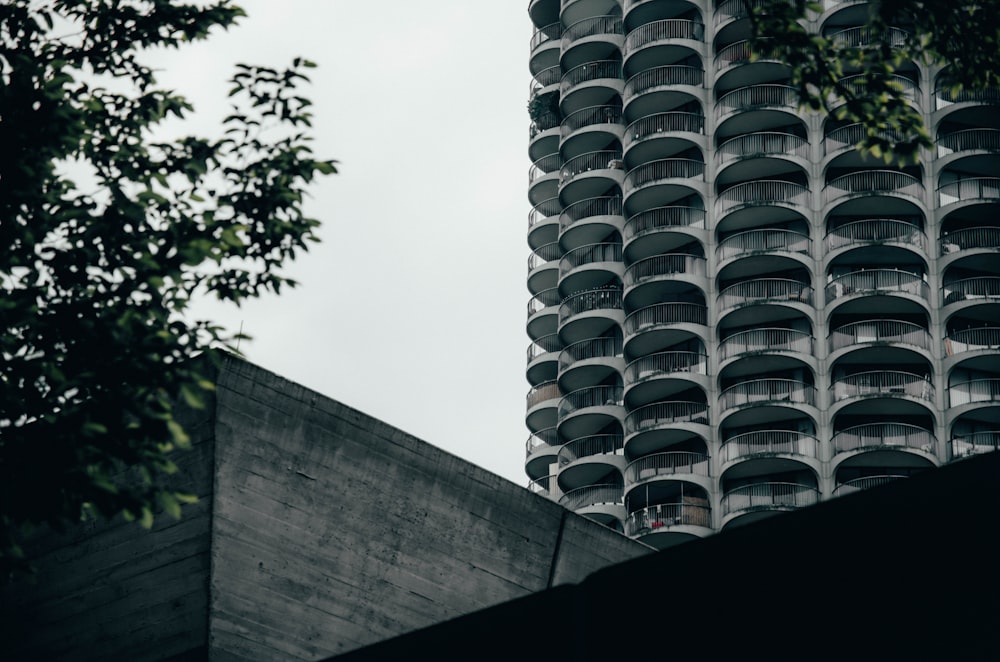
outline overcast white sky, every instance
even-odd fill
[[[198,111],[190,133],[210,133],[226,113],[226,82],[236,62],[284,67],[299,55],[318,63],[306,93],[314,102],[316,156],[340,160],[340,172],[314,186],[306,211],[323,222],[321,241],[286,272],[301,282],[299,288],[233,309],[202,305],[197,312],[255,337],[240,347],[250,361],[378,418],[520,484],[524,484],[525,352],[527,185],[527,57],[531,28],[524,2],[368,0],[240,0],[248,15],[238,27],[155,60],[165,66],[158,82],[187,96]]]

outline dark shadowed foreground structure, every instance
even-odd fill
[[[765,520],[598,571],[577,586],[561,586],[337,657],[338,662],[428,659],[574,660],[583,661],[686,659],[795,660],[1000,660],[1000,453],[993,453],[799,511]],[[525,642],[524,628],[545,634]]]
[[[227,357],[217,376],[217,392],[206,410],[185,414],[195,449],[177,456],[184,482],[177,486],[200,497],[179,522],[160,515],[151,533],[126,522],[92,523],[63,535],[40,533],[32,543],[39,570],[35,584],[22,581],[0,588],[0,658],[11,660],[316,660],[565,583],[579,582],[599,568],[647,553],[651,550],[499,477],[368,416],[240,360]]]

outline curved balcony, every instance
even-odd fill
[[[640,72],[632,76],[624,83],[623,96],[626,102],[634,97],[654,91],[679,86],[701,87],[704,80],[704,72],[702,68],[685,65],[665,65]]]
[[[536,249],[543,245],[557,240],[559,228],[558,219],[562,207],[558,197],[552,197],[533,206],[528,216],[528,242],[530,248]]]
[[[622,108],[615,105],[599,105],[584,108],[571,113],[565,117],[560,125],[560,131],[561,137],[564,141],[574,133],[585,128],[601,128],[610,132],[620,139],[623,133],[622,116]]]
[[[669,375],[684,374],[699,374],[703,375],[707,373],[707,355],[699,352],[685,351],[665,351],[637,358],[627,365],[624,372],[626,383],[635,384],[648,380]]]
[[[581,246],[567,251],[559,261],[560,286],[566,291],[580,290],[592,285],[583,281],[590,280],[583,271],[599,271],[597,276],[606,280],[607,272],[620,276],[623,268],[622,257],[622,245],[618,243],[600,243]]]
[[[877,195],[881,194],[904,195],[922,200],[924,188],[919,179],[906,173],[892,170],[864,170],[843,175],[829,182],[824,189],[824,204],[828,204],[842,197],[851,197],[863,195]]]
[[[930,402],[934,402],[934,387],[929,377],[925,375],[893,370],[876,370],[852,374],[834,380],[830,388],[835,402],[853,398],[880,397],[896,397],[907,396]]]
[[[613,385],[601,385],[578,389],[562,397],[558,404],[558,416],[560,420],[578,411],[594,407],[621,407],[623,403],[622,398],[623,390],[621,386]]]
[[[962,151],[1000,151],[1000,130],[991,128],[972,128],[939,135],[936,143],[938,150],[938,156],[942,157],[951,153]]]
[[[581,388],[567,394],[558,402],[557,417],[560,436],[568,440],[596,434],[610,424],[621,421],[624,414],[622,397],[624,392],[621,386],[613,385],[604,385]]]
[[[548,334],[535,340],[528,346],[527,353],[527,362],[529,363],[547,353],[552,353],[558,351],[561,347],[561,343],[557,334]]]
[[[528,301],[527,308],[528,321],[526,326],[528,334],[533,340],[555,333],[558,319],[556,306],[560,300],[557,288],[550,288],[539,292]]]
[[[563,244],[568,247],[601,241],[612,232],[621,231],[623,222],[622,211],[622,198],[617,196],[600,196],[581,200],[568,205],[560,211],[559,222]]]
[[[729,491],[722,498],[721,505],[724,524],[738,515],[764,511],[788,511],[812,505],[819,501],[819,491],[812,486],[783,482],[764,482],[742,486]]]
[[[826,287],[826,300],[828,304],[839,298],[854,295],[863,295],[908,294],[927,300],[929,293],[929,286],[921,275],[895,269],[869,269],[845,274],[830,281]]]
[[[725,0],[719,4],[715,11],[714,18],[714,23],[716,27],[728,22],[747,18],[751,15],[747,10],[748,5],[755,10],[767,10],[771,5],[770,0],[736,0]]]
[[[703,179],[705,164],[701,161],[683,158],[669,158],[643,164],[629,171],[625,176],[625,181],[626,192],[661,181],[672,179]]]
[[[568,442],[558,449],[558,465],[562,469],[581,460],[598,456],[623,456],[623,436],[619,434],[600,434],[579,438]]]
[[[687,401],[668,401],[648,404],[638,408],[628,413],[625,418],[625,432],[626,436],[634,433],[671,426],[682,423],[708,424],[708,408],[706,403]]]
[[[716,161],[719,165],[732,161],[760,157],[782,155],[807,159],[809,155],[809,144],[806,139],[796,135],[788,133],[769,131],[763,131],[736,136],[726,141],[719,146],[716,152]]]
[[[561,47],[564,52],[579,40],[590,37],[613,36],[623,36],[622,16],[605,15],[601,16],[586,18],[575,22],[563,30],[561,38]]]
[[[599,337],[579,341],[566,346],[559,354],[559,373],[563,372],[579,362],[588,361],[595,359],[608,359],[622,356],[622,339],[618,337]]]
[[[644,542],[660,549],[687,540],[711,534],[711,508],[706,505],[679,502],[652,506],[630,513],[625,522],[625,535],[632,538],[642,538]],[[660,536],[673,539],[668,542],[655,540]]]
[[[723,465],[733,462],[756,458],[786,455],[816,458],[819,442],[814,436],[791,430],[758,430],[737,435],[727,440],[720,449],[720,459]]]
[[[770,303],[800,303],[812,306],[812,288],[808,283],[786,278],[762,278],[739,282],[727,287],[719,294],[718,303],[720,310],[741,306]]]
[[[710,458],[707,454],[685,451],[669,451],[649,455],[636,459],[627,465],[625,473],[626,480],[630,483],[638,483],[658,477],[682,474],[710,477]]]
[[[542,176],[552,173],[558,170],[562,163],[559,152],[544,156],[532,163],[529,169],[529,186]]]
[[[604,60],[585,63],[573,68],[563,74],[560,80],[560,94],[564,100],[570,92],[582,84],[607,79],[611,87],[616,88],[620,87],[622,72],[621,63],[616,60]]]
[[[888,447],[899,447],[917,450],[933,455],[935,449],[936,439],[932,431],[914,425],[899,423],[886,422],[854,426],[838,432],[831,438],[834,454]]]
[[[527,486],[528,490],[535,494],[551,499],[556,488],[556,478],[555,474],[536,479],[530,481]]]
[[[981,276],[962,279],[946,283],[942,289],[944,305],[969,300],[983,300],[1000,299],[1000,276]]]
[[[627,288],[655,278],[664,277],[673,277],[681,274],[698,277],[703,277],[706,273],[706,262],[704,257],[682,253],[673,253],[652,256],[641,260],[629,266],[625,271],[622,284]]]
[[[808,235],[800,232],[785,229],[763,228],[734,233],[721,240],[717,248],[717,255],[721,261],[738,256],[744,256],[762,253],[777,252],[788,252],[808,255],[810,251],[811,240]]]
[[[683,132],[698,134],[704,134],[704,116],[698,113],[674,111],[658,113],[641,118],[629,124],[624,133],[626,151],[631,144],[651,138],[661,138],[668,134]]]
[[[722,391],[719,397],[720,409],[724,412],[731,409],[748,406],[777,403],[782,404],[789,404],[794,403],[815,406],[815,388],[811,385],[797,380],[773,378],[764,378],[736,383]]]
[[[626,335],[631,335],[657,327],[687,324],[705,326],[707,322],[707,307],[701,304],[685,302],[665,302],[645,307],[630,314],[625,318],[624,329]]]
[[[832,331],[828,339],[830,352],[866,344],[907,344],[929,351],[931,340],[929,331],[920,325],[906,321],[886,319],[871,319],[841,325]]]
[[[623,52],[627,58],[636,50],[659,43],[674,40],[683,40],[702,41],[704,37],[704,25],[698,21],[683,19],[663,19],[642,25],[631,31],[626,36],[623,47]]]
[[[721,362],[733,357],[750,354],[760,354],[776,352],[791,352],[812,355],[813,351],[813,338],[810,333],[798,330],[785,328],[764,328],[744,330],[728,337],[719,344],[719,357]]]
[[[527,348],[527,358],[526,377],[531,384],[552,380],[556,375],[556,353],[561,346],[560,340],[557,334],[548,334],[533,341]]]
[[[881,46],[885,45],[896,47],[905,44],[910,35],[908,31],[895,27],[888,27],[883,30],[875,30],[866,26],[861,26],[844,29],[834,33],[829,37],[836,46],[843,48],[864,48],[870,46]]]
[[[530,291],[534,293],[553,287],[557,284],[558,272],[557,261],[561,254],[558,242],[551,242],[535,249],[528,257],[528,271],[527,284]]]
[[[624,225],[623,237],[626,242],[639,237],[666,231],[672,231],[678,228],[687,228],[704,229],[706,215],[704,209],[682,206],[666,206],[651,209],[641,212],[629,218]]]
[[[825,135],[824,148],[826,154],[830,155],[838,151],[849,148],[854,148],[868,138],[866,128],[861,122],[836,128]],[[892,142],[903,142],[903,136],[901,132],[895,130],[879,131],[879,137],[884,138]]]
[[[942,233],[940,241],[941,256],[967,250],[992,249],[1000,249],[1000,226],[983,226],[958,229],[947,233]]]
[[[993,202],[1000,201],[1000,177],[969,177],[939,185],[937,189],[940,207],[958,202]]]
[[[797,90],[791,86],[779,84],[760,84],[737,88],[723,94],[716,103],[717,112],[720,116],[733,112],[743,112],[768,108],[779,108],[793,110],[797,109],[799,101]],[[741,5],[742,0],[733,0]]]
[[[927,237],[917,224],[903,220],[883,218],[871,218],[848,222],[833,229],[828,232],[825,239],[827,250],[830,251],[850,246],[871,245],[878,245],[886,243],[898,243],[910,246],[916,246],[925,254],[927,250]]]
[[[897,480],[907,478],[907,475],[879,475],[875,476],[867,476],[847,481],[837,486],[833,491],[832,496],[839,497],[865,490],[879,487]]]
[[[936,108],[939,110],[955,103],[970,103],[992,105],[1000,105],[1000,88],[993,87],[979,88],[965,88],[957,89],[949,85],[943,85],[939,84],[935,91]]]
[[[575,316],[585,313],[604,310],[620,310],[622,303],[622,290],[615,288],[601,288],[576,293],[565,298],[559,306],[559,321],[560,327]]]
[[[881,77],[886,79],[887,85],[896,89],[911,103],[918,104],[920,97],[920,89],[916,82],[904,76],[896,74]],[[868,83],[870,76],[866,74],[854,74],[839,79],[838,84],[845,88],[856,97],[864,98],[869,95],[870,88]]]
[[[553,380],[536,385],[529,390],[526,399],[526,423],[529,429],[535,432],[554,426],[556,421],[556,407],[559,402],[560,394],[557,383]]]
[[[555,427],[541,430],[534,434],[530,435],[526,443],[526,453],[525,470],[530,479],[537,479],[548,474],[549,468],[556,460],[557,454],[560,448],[555,433]]]
[[[605,517],[618,519],[625,515],[622,485],[604,484],[586,486],[574,489],[564,494],[559,498],[558,503],[564,507],[580,514],[590,515],[593,508],[599,506],[612,507],[600,509]],[[599,519],[604,522],[604,517]]]
[[[945,340],[945,355],[949,357],[958,354],[971,351],[986,350],[1000,351],[1000,326],[983,326],[983,327],[963,329],[950,332]]]
[[[984,403],[1000,403],[1000,378],[983,378],[952,383],[948,388],[948,396],[949,406],[954,407],[967,404]]]
[[[530,40],[529,49],[533,52],[543,45],[557,45],[552,42],[560,39],[562,32],[562,26],[560,22],[554,22],[541,27],[536,27]]]
[[[976,455],[993,452],[1000,450],[1000,430],[991,430],[955,436],[949,441],[952,459],[959,459]]]
[[[543,88],[560,83],[562,75],[560,65],[553,65],[540,70],[533,75],[529,92],[529,96],[539,93]]]
[[[775,48],[753,48],[751,40],[744,40],[730,44],[719,50],[715,58],[716,73],[730,66],[746,64],[753,62],[782,62]]]
[[[565,162],[560,172],[560,187],[563,187],[579,175],[596,170],[604,170],[608,169],[621,171],[622,167],[622,152],[617,150],[600,150],[579,155]]]
[[[717,199],[717,210],[720,216],[741,207],[760,206],[785,205],[796,207],[808,207],[810,192],[808,187],[792,182],[780,180],[754,180],[735,185],[721,192]]]

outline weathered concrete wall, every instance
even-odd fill
[[[601,567],[649,552],[646,548],[503,479],[368,416],[244,362],[230,360],[220,375],[217,396],[217,489],[213,524],[210,641],[214,660],[321,658],[563,583],[579,581]]]
[[[174,485],[177,489],[198,495],[200,502],[186,507],[181,521],[160,514],[150,532],[120,519],[110,522],[90,522],[60,535],[41,528],[28,545],[38,569],[33,581],[23,578],[0,588],[0,657],[6,660],[140,660],[205,659],[208,636],[208,591],[210,524],[213,477],[213,427],[209,411],[190,413],[184,422],[192,437],[193,450],[175,457],[180,470]]]

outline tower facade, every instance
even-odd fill
[[[741,0],[532,0],[527,8],[535,29],[530,45],[529,215],[527,401],[526,471],[532,487],[574,510],[659,548],[919,472],[1000,445],[1000,90],[951,91],[946,72],[911,61],[895,77],[937,142],[913,167],[891,167],[856,151],[864,129],[799,107],[787,64],[750,49],[751,25]],[[827,0],[810,29],[861,48],[900,38],[907,25],[876,35],[866,28],[866,1]],[[860,70],[844,82],[864,85]]]

